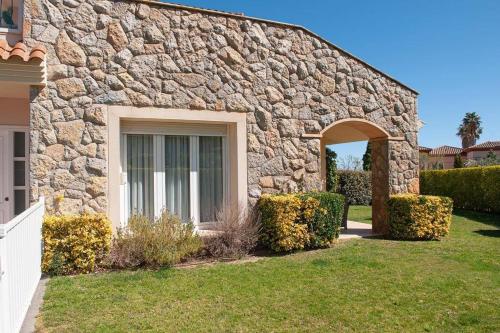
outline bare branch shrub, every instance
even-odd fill
[[[213,235],[209,236],[203,238],[204,246],[209,255],[218,258],[241,258],[249,254],[256,246],[259,238],[260,224],[259,216],[255,209],[250,211],[241,207],[232,207],[228,205],[219,210],[216,217],[217,220],[213,231]]]

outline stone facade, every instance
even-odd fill
[[[249,201],[253,202],[263,193],[321,189],[320,139],[303,137],[304,133],[317,133],[335,121],[347,118],[362,118],[377,124],[394,137],[404,137],[403,141],[387,142],[389,183],[391,193],[418,191],[418,167],[416,93],[302,28],[234,15],[131,1],[57,0],[26,0],[25,42],[30,45],[40,42],[47,46],[48,84],[43,90],[31,89],[31,191],[32,199],[44,194],[50,207],[58,194],[64,198],[59,204],[62,211],[105,211],[107,206],[106,192],[107,168],[107,130],[104,104],[149,107],[241,112],[247,113]]]

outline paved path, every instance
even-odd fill
[[[348,221],[348,227],[346,231],[342,229],[339,238],[340,240],[349,239],[362,238],[376,235],[372,233],[371,226],[372,228],[371,224],[361,223],[360,222]]]
[[[36,317],[38,316],[40,307],[43,301],[43,297],[48,279],[48,278],[43,277],[40,281],[38,285],[34,295],[32,299],[31,304],[26,315],[20,331],[20,333],[30,333],[35,332],[35,327]]]

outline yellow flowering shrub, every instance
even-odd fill
[[[309,239],[307,224],[301,223],[302,212],[303,204],[301,199],[294,195],[290,194],[282,195],[263,195],[259,201],[259,206],[262,216],[262,226],[261,239],[262,243],[274,251],[279,252],[287,252],[295,250],[304,249]],[[306,214],[310,212],[306,207]]]
[[[262,227],[260,241],[266,246],[276,252],[286,252],[308,248],[317,248],[330,246],[338,238],[341,220],[343,215],[345,197],[339,194],[326,192],[311,192],[307,193],[263,195],[257,204],[261,214]]]
[[[99,265],[109,252],[112,232],[111,226],[110,222],[105,215],[95,214],[86,214],[82,215],[45,216],[42,229],[43,247],[42,271],[48,274],[55,275],[83,273],[88,273],[94,271],[97,265]]]
[[[451,223],[453,202],[449,197],[444,197],[421,195],[405,194],[392,196],[388,201],[389,229],[390,236],[396,239],[419,240],[437,240],[448,234]]]

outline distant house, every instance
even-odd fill
[[[462,148],[444,145],[433,149],[425,147],[419,147],[421,169],[449,169],[454,167],[454,159],[456,155],[462,153]]]
[[[489,152],[493,152],[499,160],[500,158],[500,141],[488,141],[483,143],[475,145],[465,149],[463,149],[462,154],[462,158],[469,160],[473,160],[478,161],[486,157]]]
[[[419,165],[421,170],[431,169],[431,167],[429,164],[429,154],[432,150],[432,148],[425,147],[423,146],[419,146]]]
[[[424,170],[429,169],[449,169],[454,167],[454,160],[456,155],[460,154],[464,161],[471,160],[477,162],[487,157],[490,152],[494,153],[499,160],[500,158],[500,141],[488,141],[463,149],[458,147],[448,146],[444,145],[433,149],[427,147],[419,146],[420,165],[420,169]]]

